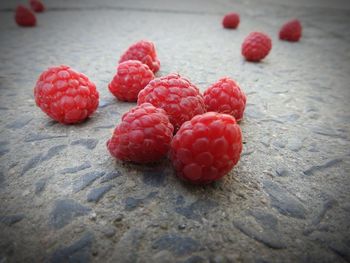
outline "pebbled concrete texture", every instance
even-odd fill
[[[350,117],[349,108],[350,54],[349,41],[350,9],[348,1],[277,1],[273,0],[233,1],[216,0],[178,1],[91,1],[45,1],[48,11],[38,15],[38,26],[34,28],[18,28],[12,18],[16,1],[1,1],[0,6],[0,159],[0,262],[350,262],[350,198],[349,194],[350,150]],[[108,92],[107,85],[112,78],[120,55],[132,42],[145,38],[155,42],[161,64],[160,76],[176,71],[189,79],[203,91],[222,76],[230,76],[238,81],[249,99],[242,124],[244,147],[240,162],[225,178],[211,185],[203,187],[189,185],[178,180],[168,160],[153,165],[143,166],[115,161],[107,152],[105,145],[120,117],[136,104],[119,102]],[[40,73],[48,67],[65,63],[84,73],[96,84],[101,96],[99,109],[87,122],[73,126],[64,126],[50,120],[34,105],[33,88]],[[272,37],[273,49],[262,63],[248,63],[240,56],[240,46],[245,36],[256,30],[264,31]],[[280,26],[285,20],[296,17],[301,20],[304,28],[302,41],[291,43],[279,41],[277,35]],[[237,30],[224,30],[221,26],[222,15],[231,10],[241,13],[241,24]]]

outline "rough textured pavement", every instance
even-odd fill
[[[47,1],[48,12],[38,15],[38,28],[18,28],[13,20],[13,9],[17,1],[2,1],[0,5],[0,181],[0,262],[281,262],[350,262],[350,199],[349,195],[350,149],[349,101],[350,59],[350,9],[347,1],[307,1],[233,1],[216,0],[190,1],[81,1]],[[175,71],[192,80],[202,91],[221,77],[227,75],[239,81],[248,97],[245,119],[241,124],[244,136],[244,149],[239,163],[224,180],[205,187],[192,186],[177,180],[168,160],[152,166],[117,163],[108,153],[104,144],[123,113],[135,104],[117,102],[108,91],[107,85],[113,76],[120,55],[131,43],[144,38],[156,42],[161,65],[159,76]],[[97,86],[101,96],[99,109],[89,120],[80,125],[64,126],[53,122],[36,107],[33,98],[33,88],[40,73],[48,67],[65,63],[86,74]],[[240,46],[245,36],[253,30],[263,30],[273,38],[273,52],[261,63],[246,63],[240,55]],[[295,16],[302,20],[304,35],[300,43],[280,42],[276,35],[282,22]],[[220,28],[222,15],[231,9],[242,14],[239,30],[231,31]]]

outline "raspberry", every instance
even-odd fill
[[[20,26],[27,27],[32,27],[36,25],[36,18],[33,12],[24,6],[22,5],[18,5],[16,9],[15,18],[16,23]]]
[[[43,4],[40,0],[30,0],[30,5],[33,11],[34,10],[36,12],[43,12],[45,8]]]
[[[63,66],[51,67],[42,73],[39,78],[34,89],[35,100],[37,105],[49,116],[60,123],[69,124],[80,122],[87,118],[89,116],[97,109],[99,101],[99,95],[94,84],[83,74],[75,71],[70,67],[61,65]]]
[[[138,94],[154,77],[153,73],[146,64],[141,63],[140,61],[134,60],[129,60],[124,62],[123,62],[118,65],[117,72],[112,81],[108,87],[112,94],[122,101],[127,101],[136,102]]]
[[[206,105],[208,111],[212,111],[229,114],[235,117],[238,122],[242,119],[246,103],[246,97],[244,93],[240,88],[237,82],[227,77],[223,77],[217,82],[210,86],[204,93],[204,101]]]
[[[225,15],[222,22],[224,28],[233,29],[237,28],[239,24],[240,20],[239,14],[235,13],[229,13]]]
[[[160,66],[160,62],[157,56],[154,44],[153,42],[145,40],[140,40],[142,41],[137,42],[129,47],[120,58],[119,63],[129,60],[138,60],[145,64],[155,73],[159,70]]]
[[[122,123],[115,128],[112,138],[107,141],[107,148],[114,157],[123,161],[132,161],[138,163],[146,163],[158,161],[168,153],[173,135],[173,126],[169,121],[168,117],[163,109],[157,108],[147,102],[141,105],[133,108],[122,117]]]
[[[170,157],[179,177],[196,184],[206,184],[219,179],[229,172],[238,161],[242,150],[242,137],[241,130],[235,119],[230,115],[212,112],[209,112],[202,115],[197,115],[191,120],[184,123],[174,137],[171,144]]]
[[[190,119],[194,116],[206,112],[203,96],[199,92],[198,88],[192,84],[189,80],[183,78],[178,74],[174,73],[169,75],[152,80],[143,90],[141,90],[138,96],[138,105],[139,105],[145,102],[149,102],[156,107],[163,108],[169,116],[170,121],[173,125],[176,132],[181,125],[181,124]]]
[[[242,45],[242,55],[249,61],[257,62],[261,60],[266,57],[269,53],[272,47],[272,43],[270,37],[267,35],[263,33],[259,32],[252,32],[247,36]]]
[[[300,21],[296,19],[295,19],[285,23],[280,30],[279,34],[279,38],[282,40],[286,40],[288,41],[295,42],[299,41],[300,38],[302,33],[302,27]]]

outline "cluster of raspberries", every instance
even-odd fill
[[[222,177],[229,172],[238,161],[242,150],[242,134],[237,122],[242,119],[247,97],[235,81],[227,77],[221,79],[209,87],[202,95],[197,87],[187,79],[175,73],[149,80],[150,70],[147,65],[138,63],[134,60],[129,60],[121,63],[118,67],[117,73],[109,86],[110,90],[114,92],[117,98],[124,100],[127,96],[135,95],[131,100],[136,100],[138,105],[122,116],[122,121],[115,129],[113,135],[107,142],[107,147],[111,154],[119,160],[140,163],[155,162],[168,155],[177,171],[179,177],[196,184],[204,184],[209,183]]]
[[[228,77],[224,77],[208,87],[202,95],[198,88],[189,80],[175,73],[159,77],[154,77],[160,68],[160,64],[154,43],[142,39],[128,48],[120,58],[116,73],[108,86],[109,91],[120,101],[137,102],[137,106],[133,108],[122,116],[121,123],[117,125],[112,136],[107,142],[107,147],[112,156],[122,161],[128,161],[136,163],[146,163],[157,162],[168,155],[180,178],[196,184],[206,184],[221,178],[231,170],[239,160],[242,149],[242,132],[237,122],[242,120],[246,102],[246,96],[236,81]],[[50,68],[41,74],[36,84],[34,91],[36,104],[50,117],[63,124],[72,124],[82,122],[87,118],[97,109],[99,102],[99,94],[94,84],[83,74],[78,72],[67,66],[59,66]],[[244,41],[242,47],[242,54],[249,61],[259,61],[265,57],[271,49],[271,40],[265,33],[253,32]],[[298,41],[301,35],[301,26],[299,21],[293,20],[284,25],[280,32],[280,38],[289,41]],[[238,14],[230,13],[224,17],[223,26],[227,28],[236,28],[240,20]],[[29,25],[28,19],[20,15],[24,10],[16,12],[16,21],[21,25]],[[31,0],[31,3],[37,3],[39,0]]]
[[[258,62],[266,57],[269,53],[272,47],[272,43],[271,39],[267,34],[260,32],[251,32],[245,39],[242,44],[241,52],[247,61]],[[292,19],[294,20],[287,21],[281,28],[279,32],[279,39],[292,42],[296,42],[300,40],[302,33],[302,27],[300,21],[296,19]],[[223,27],[229,29],[236,29],[240,22],[240,18],[239,14],[235,13],[229,13],[224,16],[222,23]]]
[[[137,106],[133,108],[122,116],[121,123],[116,127],[112,136],[107,142],[107,147],[112,156],[120,160],[138,163],[145,163],[156,162],[167,156],[171,159],[179,177],[197,184],[204,184],[209,183],[222,177],[229,172],[238,161],[242,150],[242,137],[241,130],[237,122],[242,120],[247,98],[238,83],[228,77],[224,77],[212,85],[202,94],[196,86],[189,80],[175,73],[156,78],[154,74],[159,70],[160,64],[154,44],[150,41],[142,40],[130,46],[120,58],[116,73],[108,86],[109,89],[119,100],[137,102]],[[50,117],[63,124],[72,124],[80,122],[87,118],[97,109],[99,101],[99,94],[94,84],[83,74],[78,72],[67,66],[60,66],[47,69],[39,77],[34,90],[36,104]]]

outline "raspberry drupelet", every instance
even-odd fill
[[[174,137],[171,144],[170,157],[179,177],[196,184],[207,184],[219,179],[228,173],[239,160],[242,149],[242,137],[241,130],[234,117],[224,114],[213,112],[209,112],[204,114],[195,116],[192,120],[185,122]]]
[[[123,161],[131,161],[137,163],[147,163],[159,161],[161,159],[166,156],[170,148],[170,144],[173,137],[173,126],[169,121],[168,117],[163,109],[157,108],[147,102],[131,109],[130,111],[123,115],[121,124],[119,124],[115,129],[112,138],[107,141],[107,147],[112,156]]]
[[[99,94],[94,83],[91,82],[85,75],[74,70],[68,66],[61,65],[63,66],[51,67],[42,73],[39,78],[34,89],[34,94],[36,103],[42,110],[44,112],[53,119],[64,124],[72,124],[81,122],[91,115],[97,108],[99,103]]]

